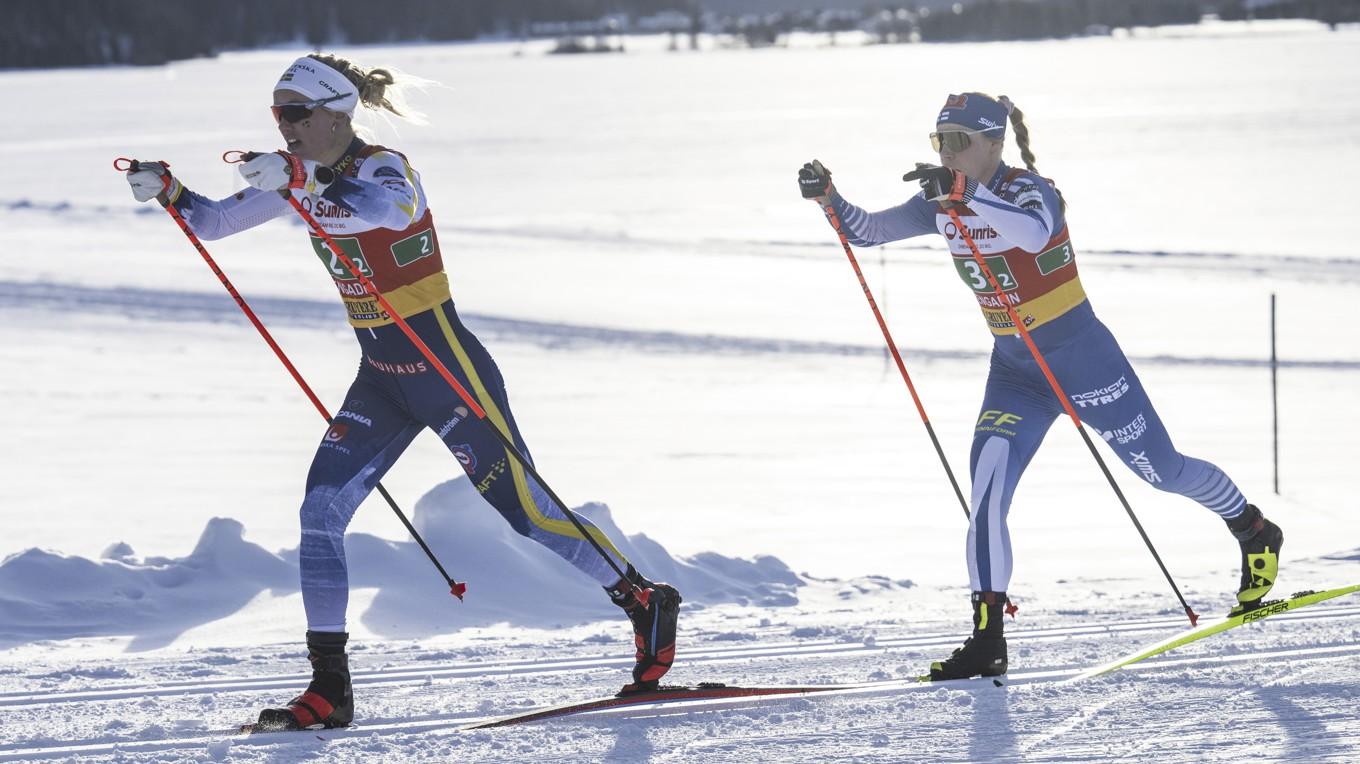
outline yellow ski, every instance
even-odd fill
[[[1360,584],[1318,592],[1309,591],[1298,593],[1287,599],[1263,602],[1259,607],[1203,626],[1194,627],[1147,647],[1085,671],[1067,681],[1077,681],[1102,675],[1129,665],[1233,628],[1338,597],[1360,591]]]

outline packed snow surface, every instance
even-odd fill
[[[244,53],[154,67],[0,73],[12,105],[0,155],[16,173],[0,199],[3,418],[0,556],[0,760],[161,761],[1353,761],[1360,757],[1360,598],[1342,598],[1213,637],[1129,670],[1075,683],[1064,678],[1188,626],[1177,600],[1071,425],[1058,421],[1029,469],[1010,514],[1016,562],[1008,680],[942,687],[912,681],[961,642],[967,623],[964,516],[833,234],[793,188],[795,168],[816,156],[830,166],[843,193],[872,210],[905,200],[901,171],[930,157],[926,134],[947,91],[1004,92],[1025,110],[1040,170],[1063,188],[1086,291],[1133,361],[1181,450],[1215,461],[1287,532],[1279,594],[1360,583],[1360,507],[1350,484],[1360,347],[1351,328],[1360,295],[1360,260],[1345,182],[1360,171],[1360,30],[1291,23],[1226,25],[1063,42],[833,47],[811,37],[788,49],[664,52],[661,38],[630,40],[627,55],[554,57],[535,44],[420,45],[339,51],[438,81],[412,98],[431,126],[372,124],[377,139],[404,151],[424,177],[460,312],[499,362],[523,433],[553,489],[608,531],[643,569],[685,592],[675,683],[865,685],[829,694],[618,713],[469,733],[469,722],[612,693],[627,680],[632,648],[628,625],[594,584],[515,533],[480,500],[433,437],[420,437],[383,482],[468,594],[459,603],[380,498],[361,507],[348,537],[357,727],[313,734],[237,737],[227,731],[305,686],[296,512],[308,463],[325,425],[163,211],[133,203],[112,158],[164,159],[192,189],[222,197],[240,187],[222,151],[278,148],[268,91],[297,50]],[[917,240],[857,253],[955,473],[963,478],[990,338],[935,240]],[[358,361],[352,333],[298,223],[287,219],[208,247],[327,405],[339,402]],[[1211,512],[1115,475],[1185,597],[1207,620],[1229,608],[1238,548]],[[1270,295],[1278,304],[1279,496],[1272,447]]]

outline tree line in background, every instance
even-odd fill
[[[275,45],[321,46],[343,44],[470,40],[480,36],[525,37],[553,27],[549,22],[573,22],[572,29],[590,29],[594,34],[627,32],[637,20],[669,12],[672,31],[724,33],[751,45],[774,44],[789,32],[799,30],[829,32],[864,29],[880,42],[1039,39],[1106,33],[1113,28],[1194,23],[1209,12],[1222,19],[1309,18],[1332,24],[1360,22],[1360,0],[1107,0],[969,0],[941,9],[910,2],[865,2],[862,8],[758,14],[704,14],[702,0],[386,0],[178,0],[5,0],[6,24],[0,26],[0,69],[118,64],[148,65]]]

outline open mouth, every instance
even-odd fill
[[[301,140],[297,138],[291,138],[289,139],[285,139],[287,148],[291,151],[295,150],[299,146],[301,145]]]

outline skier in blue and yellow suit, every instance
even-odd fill
[[[971,448],[971,520],[966,547],[975,625],[972,637],[947,660],[933,664],[930,676],[938,679],[1003,674],[1008,666],[1001,619],[1013,563],[1006,519],[1017,482],[1062,407],[945,207],[952,206],[1049,365],[1082,421],[1098,430],[1123,463],[1150,486],[1195,500],[1224,519],[1242,547],[1238,609],[1254,607],[1275,582],[1282,531],[1245,500],[1233,481],[1214,464],[1179,453],[1115,338],[1094,313],[1081,284],[1061,198],[1053,184],[1037,174],[1022,113],[1007,99],[969,93],[949,96],[930,137],[941,166],[921,165],[903,180],[919,180],[923,191],[897,207],[872,214],[850,203],[832,187],[829,170],[814,160],[798,173],[802,195],[834,208],[853,244],[868,247],[934,232],[945,237],[957,272],[973,292],[994,339],[990,370]],[[1008,122],[1014,126],[1019,149],[1028,169],[1010,168],[1000,161]]]
[[[487,413],[479,420],[345,266],[314,235],[312,246],[336,284],[362,351],[358,374],[315,453],[301,509],[300,569],[313,680],[305,692],[282,709],[268,709],[261,714],[261,725],[280,729],[347,725],[353,718],[353,699],[345,650],[348,584],[343,535],[358,506],[422,429],[434,430],[484,498],[520,533],[542,544],[602,585],[634,624],[637,662],[629,688],[653,688],[672,663],[680,595],[668,584],[654,584],[637,572],[599,529],[582,519],[589,532],[625,574],[623,580],[488,427],[495,427],[510,437],[521,454],[529,454],[511,413],[502,376],[484,346],[461,324],[452,301],[435,227],[419,175],[400,152],[362,142],[350,121],[358,104],[401,114],[390,71],[365,71],[344,59],[314,54],[297,59],[274,87],[274,116],[289,155],[301,159],[308,170],[310,194],[303,204]],[[191,192],[170,176],[164,163],[138,162],[127,176],[138,201],[154,198],[176,207],[199,238],[209,240],[231,235],[293,211],[279,191],[288,182],[289,157],[277,152],[258,155],[240,168],[251,188],[217,202]],[[633,585],[654,591],[646,604],[635,599]],[[318,166],[332,169],[328,186],[316,179]]]

